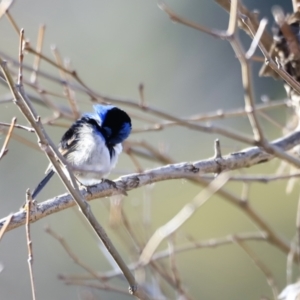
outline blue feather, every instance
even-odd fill
[[[96,116],[98,120],[100,125],[104,131],[106,140],[108,144],[114,144],[122,143],[129,135],[131,131],[131,122],[130,118],[127,113],[120,109],[112,105],[101,105],[97,104],[99,105],[94,105],[94,110],[97,116]],[[95,114],[94,117],[95,119]]]
[[[127,123],[124,123],[118,134],[112,138],[110,140],[111,143],[114,144],[122,143],[129,135],[131,131],[131,124],[126,122]]]
[[[101,123],[100,125],[102,125],[102,123],[105,119],[106,115],[108,111],[115,107],[116,106],[110,105],[103,105],[97,104],[93,106],[94,110],[97,115],[98,116],[99,116]]]

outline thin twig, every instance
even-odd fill
[[[26,236],[28,252],[28,258],[27,263],[28,261],[29,272],[31,285],[32,295],[32,299],[35,300],[36,298],[36,294],[34,282],[33,269],[32,270],[33,262],[33,256],[32,243],[30,231],[30,216],[32,205],[32,200],[31,195],[29,189],[27,189],[26,194],[26,208],[25,206],[26,214],[26,225],[25,223]]]
[[[6,154],[8,150],[7,147],[9,142],[12,135],[13,130],[15,126],[16,120],[17,120],[15,116],[14,118],[13,118],[11,123],[7,134],[1,150],[0,153],[0,160],[2,159],[5,154]]]
[[[22,28],[20,32],[19,45],[19,65],[18,80],[18,84],[19,86],[23,85],[23,68],[24,48],[23,50],[24,44],[24,29]]]
[[[105,283],[106,284],[101,284],[85,282],[81,280],[75,279],[69,279],[68,277],[61,275],[58,277],[67,285],[73,285],[91,288],[101,290],[109,291],[121,294],[122,295],[129,296],[127,291],[118,287],[114,287]]]
[[[194,251],[200,249],[215,248],[235,244],[237,239],[244,241],[267,241],[267,234],[263,232],[253,233],[242,233],[238,234],[230,235],[220,238],[212,238],[208,240],[202,241],[198,241],[190,240],[189,244],[178,246],[174,249],[174,253],[178,254],[183,253],[187,251]],[[157,252],[152,256],[151,261],[152,262],[164,259],[169,257],[169,248]],[[121,275],[122,274],[120,270],[113,270],[105,273],[98,274],[104,279],[108,280]],[[86,274],[80,275],[71,275],[67,278],[81,279],[90,280],[94,278]],[[130,270],[135,270],[139,268],[144,267],[138,262],[134,262],[129,265]]]
[[[245,55],[246,59],[250,60],[253,56],[256,50],[261,39],[265,29],[268,23],[268,20],[265,18],[264,18],[260,21],[259,26],[259,27],[254,37],[250,47]]]
[[[232,0],[231,2],[230,9],[228,27],[226,33],[226,38],[230,40],[232,38],[233,38],[236,33],[237,29],[238,19],[239,7],[240,5],[239,0]]]
[[[29,132],[34,132],[34,129],[31,127],[26,126],[18,124],[14,124],[14,126],[12,127],[25,130]],[[10,123],[0,122],[0,127],[2,126],[6,127],[10,127],[12,123],[8,124]]]
[[[216,38],[225,38],[226,36],[224,32],[218,31],[213,29],[209,29],[203,26],[191,21],[179,16],[172,11],[163,1],[159,0],[158,3],[158,7],[166,13],[167,13],[171,20],[174,22],[180,23],[187,26],[206,33]]]
[[[123,224],[134,243],[135,247],[137,247],[138,253],[141,253],[143,246],[144,248],[144,243],[140,242],[129,221],[125,214],[124,210],[121,207],[121,212],[122,216]],[[175,279],[174,279],[168,274],[169,272],[157,264],[155,261],[151,260],[149,263],[151,268],[159,274],[172,288],[176,288],[177,286]]]
[[[286,279],[287,285],[291,284],[294,282],[293,279],[293,267],[295,259],[294,258],[298,251],[299,253],[299,243],[297,235],[292,239],[290,247],[291,249],[287,256],[286,271]],[[299,266],[299,260],[297,263],[298,263]]]
[[[207,113],[195,115],[184,119],[186,121],[195,122],[202,121],[206,121],[220,119],[227,119],[233,117],[237,117],[247,115],[247,113],[243,107],[238,109],[234,109],[225,111],[221,110],[217,110],[216,112]],[[139,133],[153,131],[160,131],[167,127],[176,126],[182,125],[173,121],[164,121],[155,123],[151,126],[144,127],[140,129],[135,127],[132,132],[135,133]],[[279,101],[273,100],[266,103],[256,105],[256,111],[261,112],[264,110],[275,108],[282,106],[287,105],[287,100]]]
[[[133,164],[135,166],[136,172],[141,173],[143,172],[143,168],[141,164],[139,162],[135,155],[135,154],[132,153],[129,149],[128,147],[125,151],[125,153],[127,153]]]
[[[1,241],[12,219],[13,215],[11,213],[7,218],[0,231],[0,241]]]
[[[240,62],[241,68],[242,82],[244,90],[245,111],[248,113],[248,117],[250,122],[255,140],[260,144],[265,143],[265,139],[263,133],[263,131],[258,119],[255,108],[255,104],[253,88],[253,84],[251,76],[250,63],[248,59],[246,58],[245,53],[238,38],[236,34],[235,34],[232,40],[230,40],[231,45],[236,55]]]
[[[191,298],[187,293],[183,287],[179,272],[179,271],[177,267],[175,253],[174,238],[175,240],[174,235],[171,235],[171,236],[168,242],[169,254],[171,268],[176,286],[176,291],[178,294],[179,295],[175,298],[191,299]]]
[[[74,118],[75,119],[79,118],[80,115],[76,100],[74,96],[74,94],[71,90],[69,86],[67,75],[67,73],[63,70],[64,68],[62,60],[59,52],[56,46],[54,44],[51,48],[56,60],[56,63],[61,66],[60,73],[60,75],[63,81],[65,82],[64,87],[64,91],[69,102]]]
[[[250,11],[241,3],[240,2],[239,9],[239,21],[238,26],[248,34],[252,37],[253,37],[252,33],[257,31],[259,27],[259,22],[257,17],[257,13],[254,11]],[[272,36],[266,31],[265,30],[262,36],[261,41],[265,48],[269,50],[273,42]],[[231,5],[231,1],[225,0],[213,0],[217,3],[224,9],[229,13],[230,11]],[[253,26],[253,30],[251,33],[248,28],[243,21],[243,19],[247,19],[250,21]]]
[[[278,293],[279,295],[278,288],[276,282],[272,273],[269,269],[258,257],[252,249],[248,246],[246,244],[244,241],[240,241],[237,239],[236,241],[239,246],[245,251],[255,264],[258,268],[265,276],[268,283],[271,289],[273,294],[274,300],[278,299]]]
[[[40,25],[37,40],[36,49],[37,53],[41,53],[45,34],[45,30],[46,26],[43,24],[44,25]],[[30,80],[32,83],[36,83],[37,79],[37,73],[39,69],[40,63],[40,56],[35,56],[34,59],[33,66],[33,70],[31,75]]]
[[[277,128],[283,131],[284,130],[286,130],[286,127],[282,125],[277,121],[275,120],[266,113],[262,111],[259,111],[258,114],[259,115],[270,123]]]
[[[12,26],[16,33],[19,35],[20,31],[20,30],[16,22],[8,10],[6,10],[6,15]],[[6,2],[5,0],[4,2]]]
[[[78,265],[90,274],[96,279],[100,280],[100,281],[104,280],[98,274],[97,272],[96,272],[91,268],[79,259],[73,252],[63,237],[62,237],[55,232],[49,227],[48,227],[44,229],[46,232],[59,242],[64,249],[65,251],[73,261],[74,263]]]

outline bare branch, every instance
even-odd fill
[[[7,134],[1,150],[0,153],[0,161],[2,158],[7,152],[8,151],[7,146],[12,135],[13,130],[15,126],[16,120],[18,120],[14,117],[11,122],[10,127]]]
[[[221,172],[230,170],[234,170],[248,167],[271,160],[273,156],[263,151],[261,148],[254,147],[224,156],[217,163],[215,158],[208,159],[191,163],[183,163],[173,164],[146,171],[141,174],[133,174],[121,177],[115,180],[116,185],[122,189],[128,191],[155,182],[172,179],[190,178],[192,177],[196,178],[202,174],[209,173],[217,173],[221,166]],[[36,212],[31,214],[31,222],[34,222],[46,216],[61,210],[71,207],[74,203],[69,195],[65,194],[43,202],[36,205]],[[88,200],[110,196],[114,194],[116,190],[106,182],[104,182],[90,189],[91,194],[86,193],[84,190],[81,191],[82,195]],[[300,132],[295,132],[284,138],[274,141],[272,144],[283,151],[287,151],[300,144]],[[13,219],[7,230],[11,230],[25,224],[24,212],[17,212],[13,215]],[[4,217],[0,222],[0,229],[6,221]]]

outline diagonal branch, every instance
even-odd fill
[[[41,123],[40,118],[35,111],[23,88],[22,81],[22,60],[23,58],[22,47],[20,46],[20,67],[18,84],[17,88],[7,67],[5,62],[0,57],[0,66],[3,74],[14,98],[14,102],[33,127],[38,138],[40,146],[44,150],[47,157],[51,162],[53,167],[61,179],[65,186],[80,209],[86,219],[114,259],[122,271],[129,284],[129,293],[141,299],[148,299],[148,298],[136,283],[136,281],[123,259],[108,237],[104,229],[97,220],[88,204],[79,192],[78,187],[73,174],[68,170],[68,166],[45,131]],[[21,35],[20,45],[22,44],[23,30],[21,30]],[[62,166],[64,167],[68,174],[63,170]],[[30,221],[32,220],[30,216]]]

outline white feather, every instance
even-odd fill
[[[94,185],[100,183],[102,179],[107,177],[111,171],[115,166],[117,162],[119,154],[122,152],[122,145],[118,144],[114,146],[114,150],[111,158],[103,136],[99,133],[95,133],[94,129],[91,126],[85,125],[81,127],[79,139],[81,141],[77,143],[74,151],[72,151],[66,155],[66,159],[69,164],[73,169],[73,172],[77,180],[82,184],[86,186]]]

